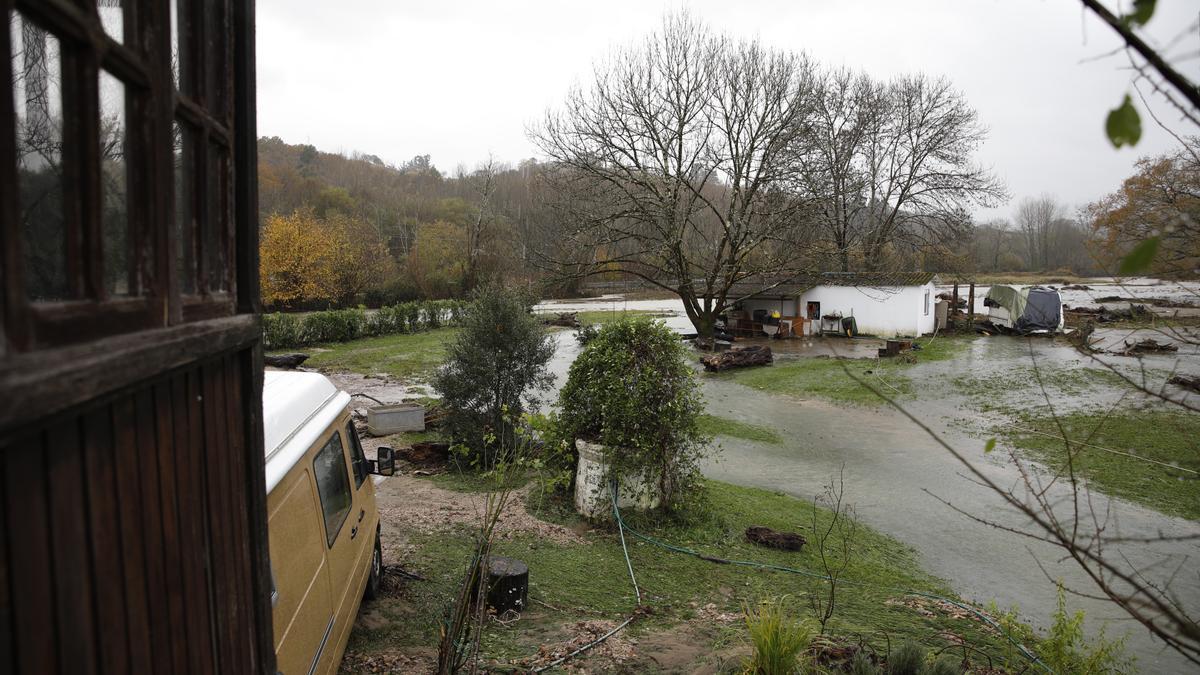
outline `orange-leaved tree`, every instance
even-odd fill
[[[1157,250],[1150,267],[1151,272],[1159,276],[1194,276],[1200,263],[1200,139],[1192,138],[1183,149],[1168,155],[1140,159],[1137,163],[1137,172],[1125,180],[1119,190],[1088,206],[1086,212],[1100,240],[1102,257],[1113,262],[1119,261],[1142,242],[1153,241]]]
[[[311,208],[301,208],[288,215],[274,214],[268,217],[261,234],[260,255],[260,274],[263,300],[266,304],[286,307],[307,301],[332,301],[337,293],[334,271],[339,254],[339,240],[334,231],[319,219]]]

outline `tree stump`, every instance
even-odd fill
[[[789,551],[800,551],[807,540],[802,536],[795,533],[780,532],[764,526],[749,526],[745,533],[748,540],[756,544],[766,547]]]
[[[500,556],[489,556],[486,567],[488,583],[486,598],[487,607],[494,610],[499,617],[509,611],[521,613],[527,605],[528,579],[529,574],[527,565],[521,561],[512,558]]]

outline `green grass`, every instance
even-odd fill
[[[446,345],[456,337],[459,328],[443,328],[430,331],[360,339],[348,342],[320,345],[304,365],[327,371],[355,372],[367,375],[384,374],[404,380],[419,380],[427,378],[445,358]]]
[[[529,655],[554,632],[551,626],[592,618],[618,620],[632,611],[635,601],[619,539],[613,531],[592,530],[581,544],[562,544],[526,534],[496,540],[493,551],[523,560],[529,565],[531,608],[513,628],[489,625],[482,639],[485,658],[505,659]],[[849,583],[839,588],[836,612],[830,626],[833,633],[882,644],[908,637],[930,644],[944,644],[939,635],[949,631],[992,654],[1002,651],[998,639],[983,632],[976,622],[935,613],[932,617],[887,601],[905,596],[905,589],[952,596],[945,583],[921,571],[913,550],[862,525],[855,540],[856,554],[844,577]],[[709,562],[630,538],[630,558],[650,614],[630,629],[635,636],[649,628],[670,626],[696,617],[696,608],[713,602],[721,612],[739,612],[744,604],[780,596],[794,616],[811,616],[810,597],[827,589],[824,581],[799,575]],[[779,552],[749,544],[742,533],[751,524],[810,534],[815,510],[811,503],[772,492],[709,481],[704,511],[687,522],[630,516],[632,526],[658,539],[698,549],[708,555],[788,566],[820,574],[819,554],[810,544],[800,553]],[[363,652],[386,647],[435,645],[438,619],[442,616],[471,554],[471,536],[465,527],[408,538],[414,549],[403,565],[426,576],[428,581],[407,583],[404,594],[404,610],[385,626],[369,629],[359,624],[351,638],[350,652]],[[739,639],[743,633],[739,622],[726,627]],[[566,510],[555,511],[555,519],[575,520]],[[817,511],[818,524],[829,518],[828,511]]]
[[[699,426],[702,433],[711,436],[724,436],[769,444],[782,444],[782,438],[772,429],[714,415],[704,414],[699,417]]]
[[[1164,513],[1200,521],[1200,476],[1098,449],[1103,448],[1121,451],[1200,472],[1200,414],[1161,410],[1138,410],[1124,409],[1107,416],[1101,411],[1083,411],[1060,415],[1059,419],[1070,441],[1100,447],[1074,446],[1076,470],[1104,493],[1140,503]],[[1048,414],[1017,414],[1014,424],[996,428],[1006,440],[1055,473],[1066,472],[1067,451],[1056,423]]]
[[[1047,401],[1040,388],[1044,386],[1051,402],[1061,403],[1064,398],[1080,399],[1105,389],[1128,389],[1128,383],[1117,374],[1107,369],[1082,366],[1072,367],[1058,366],[1042,367],[1037,370],[1027,365],[1014,365],[1001,371],[982,376],[968,374],[956,376],[948,380],[954,389],[968,398],[977,410],[988,412],[997,411],[1010,413],[1029,407],[1046,407]],[[1167,375],[1147,370],[1148,381],[1162,383]]]
[[[932,340],[920,340],[921,350],[913,352],[911,360],[905,357],[878,359],[874,358],[852,359],[816,357],[794,359],[759,368],[748,368],[716,376],[729,379],[740,384],[772,393],[786,394],[803,398],[819,398],[838,402],[869,406],[884,404],[883,399],[859,382],[855,381],[855,377],[877,389],[888,397],[904,399],[912,398],[916,394],[913,382],[906,373],[916,363],[941,361],[953,358],[966,348],[973,337],[939,337]]]

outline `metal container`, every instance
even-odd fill
[[[371,436],[381,436],[408,431],[421,431],[425,430],[424,415],[424,407],[416,404],[398,404],[396,405],[378,406],[369,408],[367,412],[368,431]]]

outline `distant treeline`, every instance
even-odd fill
[[[460,298],[488,279],[537,286],[547,293],[573,293],[582,283],[565,283],[539,267],[535,251],[560,243],[575,224],[565,221],[543,176],[550,166],[529,158],[513,166],[490,162],[449,175],[436,168],[427,154],[394,166],[373,155],[324,153],[309,145],[290,145],[277,137],[259,139],[259,170],[263,297],[269,309],[318,309],[360,306],[380,307],[420,299]],[[954,237],[924,245],[888,249],[890,268],[954,273],[1046,272],[1081,275],[1112,273],[1114,261],[1147,235],[1165,233],[1163,250],[1153,272],[1166,276],[1195,276],[1200,252],[1200,168],[1196,160],[1196,139],[1182,152],[1141,160],[1137,172],[1104,199],[1074,210],[1049,194],[1015,200],[1011,218],[973,224]],[[859,258],[850,257],[851,267],[863,264]]]

